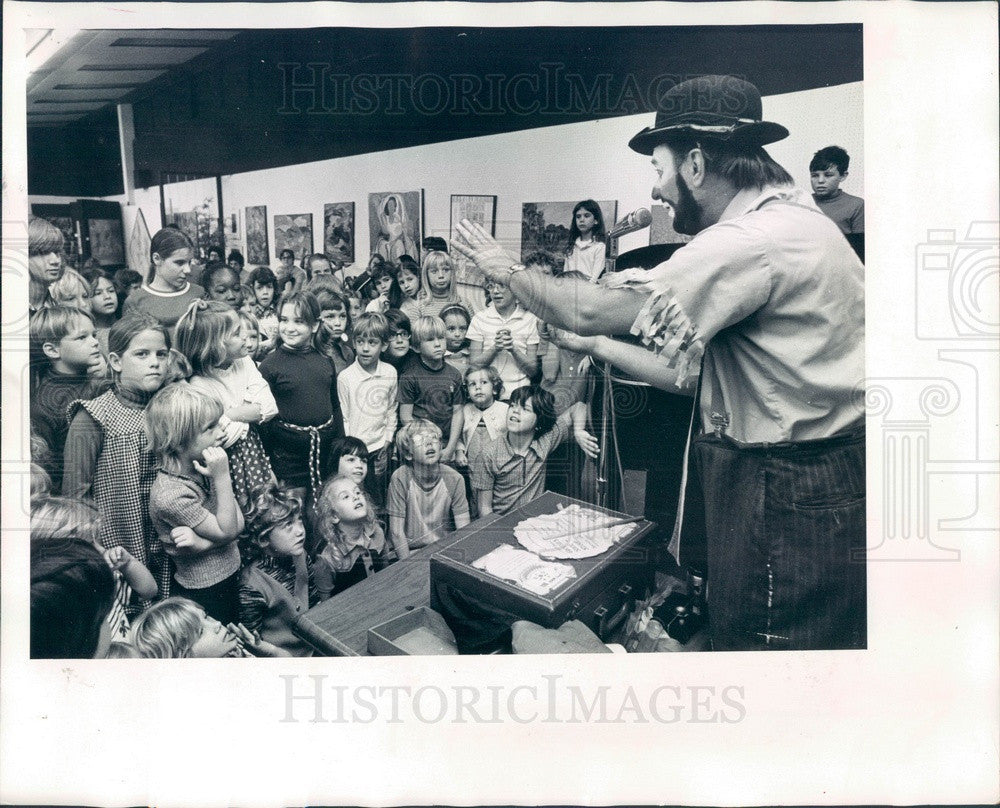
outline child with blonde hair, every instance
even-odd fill
[[[257,365],[263,357],[264,353],[262,349],[263,343],[259,322],[252,312],[248,311],[244,308],[240,310],[239,315],[241,323],[241,332],[245,345],[247,355]]]
[[[77,399],[86,399],[98,394],[101,382],[93,377],[93,372],[99,370],[103,361],[96,329],[89,314],[73,307],[55,306],[39,310],[29,320],[29,338],[32,378],[30,409],[31,428],[48,444],[49,452],[44,466],[51,478],[56,493],[60,492],[63,473],[63,453],[69,427],[67,412],[69,405]]]
[[[431,251],[426,254],[422,262],[422,285],[417,299],[420,315],[437,317],[445,306],[461,302],[456,287],[453,261],[447,253],[442,251]]]
[[[64,238],[61,231],[49,221],[41,217],[33,216],[29,218],[28,229],[29,283],[29,312],[33,314],[48,303],[50,286],[63,274],[63,260]]]
[[[345,435],[358,438],[363,441],[370,458],[368,488],[379,507],[384,507],[389,453],[397,425],[398,395],[398,382],[396,370],[389,364],[380,360],[380,355],[388,340],[389,327],[386,318],[379,313],[365,312],[356,323],[353,336],[356,360],[338,375],[337,383],[340,406],[344,421]]]
[[[277,406],[270,388],[247,351],[243,323],[238,313],[223,302],[194,301],[175,327],[176,348],[188,359],[192,373],[189,381],[192,388],[216,400],[224,408],[220,423],[224,433],[222,445],[228,455],[234,493],[242,508],[249,501],[250,492],[274,481],[274,474],[256,426],[277,416]]]
[[[331,478],[324,486],[315,506],[315,530],[325,544],[313,562],[313,577],[319,600],[325,600],[373,574],[386,566],[389,561],[385,536],[372,508],[360,485],[351,477],[338,475]]]
[[[215,658],[243,656],[237,636],[217,620],[211,617],[199,603],[181,597],[170,597],[153,605],[135,621],[132,633],[132,642],[140,657],[160,659],[179,658]]]
[[[47,305],[58,306],[69,306],[85,312],[89,315],[91,311],[91,294],[90,285],[81,274],[72,269],[66,269],[60,278],[49,286],[50,300]]]
[[[225,433],[219,422],[223,407],[215,400],[199,392],[186,382],[177,382],[166,387],[153,397],[147,410],[147,426],[150,449],[160,463],[149,494],[149,512],[156,534],[175,563],[173,593],[199,603],[213,617],[223,622],[235,622],[238,618],[238,587],[240,556],[235,542],[244,525],[244,519],[234,494],[228,457],[220,445]],[[191,532],[174,530],[189,527]]]
[[[450,462],[459,443],[462,426],[462,377],[458,370],[445,362],[445,325],[441,318],[426,316],[418,319],[413,325],[411,340],[415,352],[399,376],[400,420],[404,425],[414,418],[424,418],[436,424],[441,431],[445,445],[441,457],[442,462]]]
[[[423,419],[415,419],[406,424],[398,433],[396,441],[400,456],[406,462],[393,475],[388,488],[388,509],[391,541],[400,560],[407,558],[412,550],[438,541],[454,530],[470,523],[469,509],[463,477],[458,471],[441,463],[441,431],[434,423]]]

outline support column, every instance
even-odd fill
[[[127,205],[134,205],[134,132],[133,109],[131,104],[118,104],[117,108],[118,126],[124,189],[124,193]]]

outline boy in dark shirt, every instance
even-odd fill
[[[405,365],[399,379],[400,422],[404,425],[414,418],[423,418],[434,423],[441,429],[444,447],[439,461],[447,463],[452,460],[461,435],[463,420],[462,377],[458,370],[445,362],[445,324],[439,317],[422,316],[414,323],[410,340],[416,352]]]
[[[864,202],[862,198],[845,193],[839,186],[847,176],[850,158],[845,150],[837,146],[828,146],[816,152],[809,166],[813,198],[820,210],[835,222],[844,234],[864,233]]]
[[[52,494],[61,493],[64,448],[69,427],[67,409],[74,400],[92,398],[100,392],[100,382],[88,374],[105,367],[94,323],[89,315],[75,308],[54,307],[40,309],[31,319],[29,325],[30,342],[37,375],[31,398],[30,411],[31,428],[49,445],[50,453],[42,465],[52,479]]]

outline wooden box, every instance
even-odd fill
[[[538,595],[475,567],[473,563],[502,544],[519,547],[513,531],[518,523],[527,518],[555,512],[560,504],[566,506],[574,503],[602,512],[613,518],[627,518],[627,514],[612,511],[550,492],[546,492],[535,500],[471,532],[431,556],[430,565],[431,589],[431,605],[440,611],[444,610],[437,595],[439,585],[444,584],[461,593],[546,627],[554,629],[567,620],[579,619],[606,642],[621,625],[635,599],[643,597],[653,578],[653,555],[648,541],[655,526],[651,521],[639,520],[627,535],[602,554],[584,559],[567,559],[559,561],[575,568],[576,576],[545,595]]]
[[[368,653],[374,656],[401,655],[445,655],[458,653],[454,637],[441,615],[426,607],[419,607],[373,627],[368,630]]]

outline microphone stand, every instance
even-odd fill
[[[611,472],[611,464],[608,428],[611,417],[611,409],[613,405],[613,398],[609,363],[605,362],[602,365],[602,396],[601,419],[596,483],[597,505],[603,508],[609,508],[608,486]],[[606,243],[606,256],[604,274],[614,273],[618,252],[618,237],[609,236]]]

